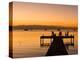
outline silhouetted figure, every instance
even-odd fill
[[[52,30],[51,34],[52,32],[51,36],[55,36],[54,32]],[[51,42],[52,44],[53,39],[52,37]]]
[[[69,33],[67,30],[67,35],[68,37]]]
[[[52,30],[52,36],[54,36],[54,32]]]
[[[68,30],[65,34],[65,36],[68,36],[69,34]]]
[[[54,39],[49,48],[47,54],[46,52],[46,56],[50,56],[61,55],[68,55],[68,53],[63,42],[62,38],[58,37],[60,38],[56,38],[56,34],[55,36],[54,34],[55,37],[52,38]],[[63,35],[62,34],[62,32],[59,32],[59,36]]]
[[[62,32],[60,30],[59,35],[60,36],[62,36]]]

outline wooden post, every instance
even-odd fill
[[[44,44],[44,40],[42,39],[40,39],[40,46],[43,46]]]
[[[44,47],[44,38],[42,41]]]
[[[41,37],[40,39],[40,47],[41,45]]]
[[[73,47],[74,45],[74,37],[73,39]]]

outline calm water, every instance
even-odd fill
[[[44,56],[46,53],[48,49],[48,47],[40,47],[40,36],[44,34],[45,35],[51,35],[51,32],[49,31],[13,31],[13,56],[16,57],[29,57],[40,56]],[[70,32],[70,34],[74,34],[75,38],[73,39],[75,40],[74,43],[75,44],[74,48],[72,47],[71,46],[69,51],[68,49],[68,53],[71,54],[78,53],[76,52],[78,45],[77,47],[78,35],[77,36],[78,32]],[[65,39],[64,42],[67,43],[65,42],[70,42],[70,39]],[[55,33],[58,35],[58,34],[57,30]],[[50,40],[46,41],[44,42],[50,42],[48,41]],[[64,31],[63,34],[64,36]]]

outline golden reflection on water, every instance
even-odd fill
[[[40,45],[40,36],[44,34],[45,35],[51,35],[51,32],[49,31],[13,31],[13,56],[16,57],[22,57],[27,56],[28,57],[32,56],[30,57],[37,56],[44,56],[46,53],[48,49],[48,47],[46,48],[41,48]],[[74,48],[77,49],[77,43],[78,45],[77,41],[78,43],[78,32],[70,32],[70,34],[74,34],[75,38],[74,39],[74,44],[75,44]],[[70,42],[70,39],[65,39],[64,42],[67,43],[65,42]],[[58,36],[58,32],[54,32],[57,34]],[[50,42],[48,41],[47,41],[45,42]],[[63,34],[64,36],[64,31]]]

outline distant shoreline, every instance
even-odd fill
[[[9,26],[9,30],[21,30],[28,31],[32,31],[36,30],[37,32],[37,30],[46,31],[51,31],[55,30],[58,31],[62,30],[69,31],[77,31],[79,29],[76,27],[69,27],[57,26],[52,26],[40,25],[21,25],[17,26]]]

